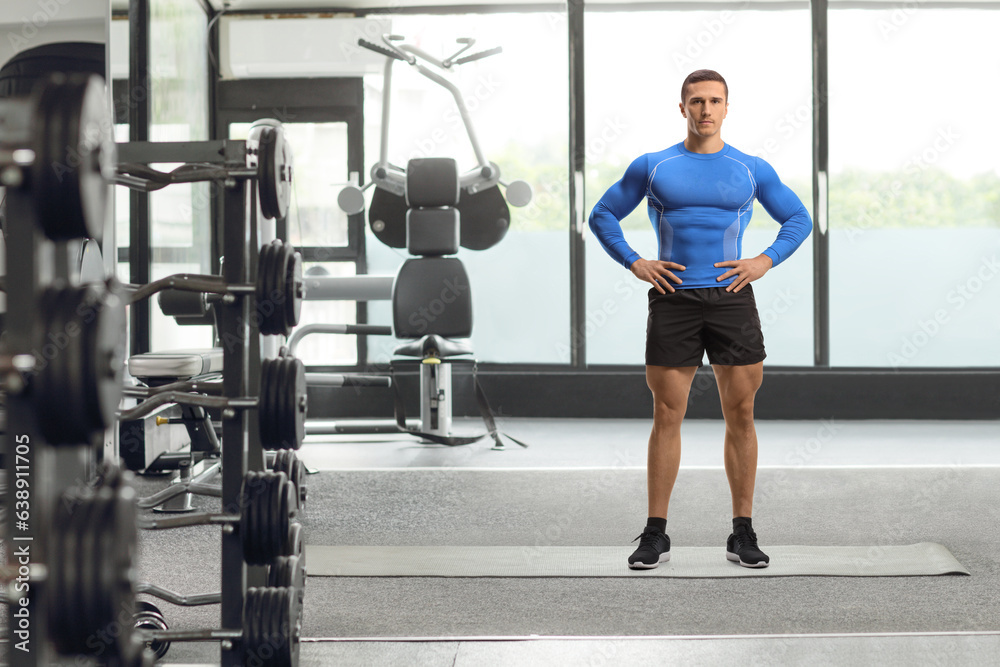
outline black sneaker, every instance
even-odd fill
[[[743,567],[762,568],[767,567],[769,563],[769,557],[759,549],[756,535],[751,526],[744,524],[738,524],[734,529],[734,533],[730,535],[727,541],[727,557],[729,561],[737,562]]]
[[[639,548],[628,558],[628,566],[632,569],[652,569],[658,567],[659,563],[670,561],[670,541],[667,535],[656,527],[646,526],[642,534],[632,541],[640,540]]]

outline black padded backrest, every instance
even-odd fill
[[[54,72],[71,73],[79,72],[99,75],[105,78],[105,45],[101,43],[85,42],[60,42],[42,45],[19,52],[0,68],[0,98],[25,95],[29,94],[37,82]]]
[[[460,226],[458,209],[451,207],[440,208],[412,208],[407,211],[406,219],[407,231],[407,250],[414,255],[432,256],[451,255],[458,253]]]
[[[405,196],[407,205],[411,208],[422,207],[438,207],[457,206],[459,199],[459,178],[457,164],[453,158],[415,158],[408,161],[406,172]]]
[[[435,334],[445,337],[470,337],[472,330],[472,299],[468,276],[462,262],[456,258],[437,257],[410,258],[401,265],[394,282],[392,298],[394,334],[400,338],[416,338],[426,335]]]

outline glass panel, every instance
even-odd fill
[[[534,187],[534,200],[527,208],[511,208],[511,228],[500,244],[483,251],[461,250],[458,255],[470,276],[475,322],[471,340],[478,359],[492,362],[563,363],[569,358],[569,292],[567,171],[568,161],[568,69],[565,13],[553,13],[511,13],[459,16],[391,16],[393,31],[434,56],[444,58],[457,51],[456,37],[471,37],[477,40],[472,52],[501,46],[501,54],[459,66],[449,77],[465,99],[485,157],[500,167],[503,180],[525,179]],[[475,166],[475,158],[452,95],[402,63],[394,65],[388,161],[403,166],[411,157],[444,156],[457,158],[460,172]],[[366,169],[379,160],[382,81],[381,75],[365,76]],[[369,274],[393,274],[407,255],[405,250],[388,248],[369,233],[366,246]],[[371,338],[368,362],[381,364],[390,356],[394,341]],[[374,323],[392,323],[389,302],[369,303],[369,320]]]
[[[208,139],[207,19],[199,5],[188,0],[152,0],[150,8],[151,141],[200,141]],[[168,263],[154,263],[151,269],[152,279],[183,272],[206,273],[210,268],[211,185],[207,183],[173,185],[152,193],[150,197],[153,257],[160,248],[181,249],[182,260]],[[151,345],[153,350],[184,347],[208,347],[212,343],[210,326],[180,327],[173,320],[163,315],[154,304],[152,311]],[[158,164],[153,166],[162,170],[170,170],[180,165]],[[127,233],[119,243],[128,243]]]
[[[1000,71],[1000,53],[993,45],[998,10],[923,8],[918,11],[878,10],[834,10],[829,15],[830,100],[831,362],[841,366],[917,367],[1000,366],[1000,308],[1000,264],[997,259],[1000,242],[1000,169],[994,155],[1000,144],[1000,126],[983,120],[1000,102],[1000,92],[982,74]]]
[[[130,189],[123,186],[115,186],[113,190],[114,196],[116,242],[120,248],[128,248],[130,244]],[[125,124],[116,124],[115,129],[115,141],[121,143],[129,141],[129,126]],[[124,282],[129,282],[128,274],[125,274]]]
[[[309,366],[354,366],[357,362],[357,340],[355,335],[342,335],[314,334],[304,338],[296,348],[295,355]],[[356,324],[356,301],[307,301],[302,302],[299,326],[317,323],[328,324]],[[354,262],[330,262],[328,263],[305,263],[304,270],[307,275],[352,276],[356,274]]]
[[[348,183],[347,158],[348,145],[347,124],[342,122],[322,123],[285,123],[283,127],[293,152],[294,170],[292,197],[288,222],[289,241],[297,247],[342,247],[348,245],[348,217],[336,204],[337,193]],[[251,123],[231,123],[230,139],[246,139]]]
[[[151,345],[152,351],[204,348],[210,347],[212,343],[212,327],[207,325],[189,326],[179,326],[172,317],[168,317],[162,314],[157,305],[155,295],[152,299],[151,310],[152,314]],[[200,265],[196,263],[185,264],[171,263],[154,263],[151,267],[151,279],[156,280],[172,274],[183,273],[197,273],[201,271]]]
[[[723,133],[725,141],[748,155],[762,156],[811,211],[811,55],[809,11],[799,10],[762,11],[726,10],[655,12],[587,12],[586,43],[587,213],[637,156],[666,148],[684,139],[686,130],[679,108],[681,82],[692,71],[704,67],[714,68],[726,78],[730,92],[730,106]],[[588,362],[592,364],[643,364],[648,284],[636,280],[628,270],[615,263],[588,231],[586,265]],[[812,249],[811,236],[793,255],[753,285],[764,331],[769,365],[813,365],[812,298]],[[628,243],[645,258],[656,258],[657,245],[644,202],[622,222]],[[758,203],[743,240],[743,258],[756,256],[774,241],[779,226]],[[636,67],[623,67],[621,63],[644,63]]]

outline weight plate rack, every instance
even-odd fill
[[[6,567],[1,578],[7,585],[9,660],[10,667],[42,667],[81,659],[119,667],[147,667],[164,654],[170,642],[220,640],[221,665],[235,667],[252,658],[264,665],[297,665],[304,582],[301,527],[294,519],[305,497],[301,465],[291,452],[281,454],[273,471],[265,471],[261,433],[271,448],[297,447],[305,428],[305,368],[292,356],[260,362],[260,334],[287,334],[297,322],[301,298],[301,260],[290,246],[277,242],[263,246],[259,260],[258,217],[283,216],[287,211],[292,172],[291,153],[279,124],[268,125],[254,145],[240,141],[114,144],[108,134],[113,123],[105,103],[105,85],[98,77],[55,75],[27,97],[0,100],[0,177],[6,187],[7,314],[0,358],[0,384],[6,394],[7,428],[2,440],[7,479]],[[195,288],[216,295],[217,333],[223,349],[223,377],[212,395],[173,390],[171,399],[219,402],[222,418],[221,513],[200,518],[222,527],[221,591],[195,596],[198,604],[220,604],[220,627],[196,632],[169,630],[165,616],[149,602],[136,600],[136,593],[170,592],[134,581],[134,561],[139,527],[159,527],[138,516],[137,498],[127,474],[97,460],[99,445],[120,416],[126,307],[138,289],[113,280],[82,284],[69,260],[83,240],[100,238],[108,214],[112,182],[149,192],[175,182],[212,181],[223,215],[221,240],[223,275],[175,281],[171,289]],[[144,165],[173,162],[188,163],[167,176]],[[270,299],[271,314],[260,318],[258,307],[262,299]],[[135,623],[120,623],[122,611],[135,615]],[[164,401],[151,391],[144,402]]]

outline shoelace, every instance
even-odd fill
[[[654,530],[646,530],[632,541],[634,542],[641,539],[640,543],[640,547],[647,546],[655,547],[655,542],[657,537],[660,533]]]
[[[747,547],[759,550],[756,535],[752,528],[747,528],[740,530],[736,533],[737,539],[742,547],[746,548]]]

